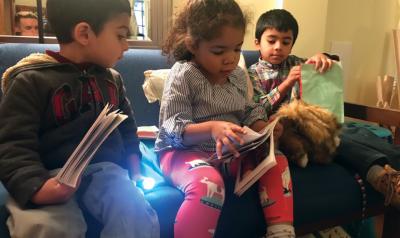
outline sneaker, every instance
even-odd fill
[[[397,171],[388,165],[385,165],[383,171],[382,169],[382,173],[378,176],[377,187],[378,191],[379,191],[384,194],[385,198],[385,206],[389,206],[390,205],[394,207],[399,210],[400,210],[400,171]]]

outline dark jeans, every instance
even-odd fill
[[[369,169],[373,165],[382,165],[389,164],[394,168],[398,170],[400,169],[400,147],[389,143],[385,140],[377,136],[372,132],[367,129],[359,127],[348,127],[344,126],[343,130],[340,136],[341,142],[337,150],[337,155],[335,158],[336,162],[349,166],[358,172],[364,179]]]

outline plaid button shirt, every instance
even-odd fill
[[[297,98],[300,96],[299,87],[297,82],[292,89],[293,90],[288,90],[287,94],[283,95],[282,96],[278,90],[278,87],[287,77],[292,67],[300,64],[305,62],[306,60],[293,55],[291,55],[284,61],[278,65],[274,65],[260,58],[258,62],[250,66],[248,70],[249,75],[253,85],[254,91],[254,100],[259,103],[263,104],[266,109],[268,115],[274,113],[278,108],[281,103],[289,101],[293,98]]]

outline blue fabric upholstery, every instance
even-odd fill
[[[297,229],[302,226],[311,226],[324,220],[334,220],[341,217],[357,213],[361,210],[361,194],[359,186],[353,177],[353,173],[338,164],[334,163],[326,166],[310,165],[305,169],[292,166],[291,171],[293,181],[295,225]],[[138,125],[158,125],[158,115],[159,107],[158,103],[149,104],[144,96],[142,85],[144,79],[143,72],[149,69],[159,69],[168,68],[173,64],[163,56],[159,50],[149,49],[130,49],[116,67],[124,79],[128,95],[134,109]],[[227,179],[226,191],[227,191],[226,199],[216,233],[216,237],[260,237],[266,229],[255,186],[247,191],[241,198],[232,194],[233,184],[232,179]],[[163,178],[157,168],[157,159],[152,149],[152,141],[146,141],[140,146],[144,156],[142,165],[147,176],[154,177],[157,181],[156,188],[146,192],[145,196],[158,213],[161,226],[162,237],[172,237],[174,220],[176,214],[183,199],[183,194],[178,190],[172,187]],[[57,45],[21,44],[0,44],[0,73],[2,74],[5,69],[15,64],[18,60],[32,52],[42,52],[46,49],[58,50]],[[367,186],[367,192],[368,206],[373,206],[382,203],[382,197]],[[0,206],[0,237],[6,237],[7,232],[5,221],[7,215],[4,206]],[[248,66],[256,61],[259,53],[255,51],[245,51],[244,53]],[[7,192],[0,186],[0,204],[4,204]]]

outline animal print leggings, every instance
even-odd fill
[[[172,150],[161,154],[160,158],[161,168],[165,176],[179,189],[185,194],[185,199],[180,208],[176,217],[174,229],[174,237],[179,238],[189,237],[198,238],[213,237],[225,196],[225,191],[223,179],[219,171],[214,167],[203,160],[211,154],[196,151]],[[259,188],[260,200],[267,224],[273,224],[293,221],[293,207],[292,186],[289,169],[286,157],[280,153],[276,153],[277,165],[269,170],[259,179]],[[236,174],[235,170],[239,166],[231,166],[231,173]]]

